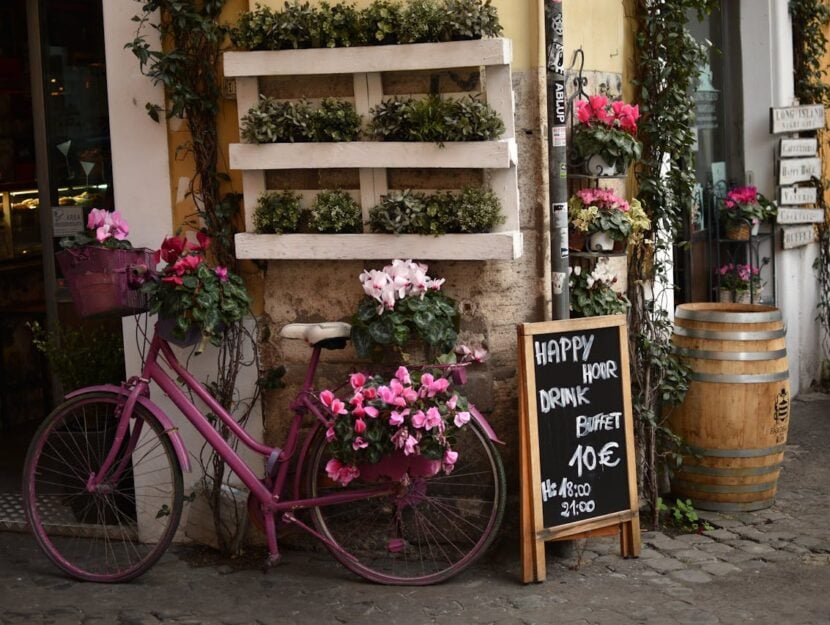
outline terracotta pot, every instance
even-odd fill
[[[568,249],[575,251],[584,251],[588,237],[587,233],[581,231],[573,228],[569,228],[568,233]]]

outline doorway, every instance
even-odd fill
[[[120,318],[81,320],[75,313],[54,261],[61,237],[82,231],[91,208],[113,209],[113,196],[102,6],[102,0],[5,0],[0,8],[0,196],[3,223],[0,227],[0,424],[0,519],[6,527],[19,495],[23,458],[32,434],[65,392],[71,390],[79,372],[122,379],[124,357],[112,359],[114,371],[102,373],[100,361],[91,362],[84,354],[91,341],[123,351]],[[50,357],[37,348],[38,336]]]

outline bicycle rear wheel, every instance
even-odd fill
[[[93,490],[86,488],[90,475],[97,474],[112,445],[124,398],[109,393],[90,393],[75,398],[57,407],[43,423],[30,444],[24,469],[23,490],[25,512],[37,542],[51,561],[70,576],[86,581],[121,582],[130,580],[144,573],[161,555],[172,540],[180,518],[183,500],[182,472],[170,440],[155,417],[140,405],[134,407],[128,434],[120,445],[109,477]]]
[[[448,475],[440,474],[430,477],[404,478],[397,487],[394,495],[365,499],[345,504],[316,507],[311,510],[314,525],[320,533],[340,548],[328,547],[334,557],[350,570],[371,581],[395,585],[425,585],[441,582],[461,572],[481,556],[495,538],[503,516],[505,501],[505,479],[502,463],[495,447],[478,425],[472,422],[459,431],[453,448],[460,453],[454,470]],[[321,430],[311,452],[307,475],[310,497],[368,486],[358,478],[343,488],[327,478],[325,467],[329,457],[325,439]]]

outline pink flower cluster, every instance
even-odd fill
[[[597,206],[598,209],[606,211],[617,210],[626,213],[630,210],[630,205],[626,200],[616,195],[611,189],[605,188],[587,188],[578,190],[575,194],[584,206]]]
[[[200,265],[205,262],[204,255],[211,242],[210,237],[201,232],[196,232],[196,242],[191,241],[185,236],[171,236],[164,239],[159,254],[161,259],[167,263],[162,281],[173,285],[182,285],[184,276],[195,273]],[[228,281],[228,271],[226,267],[217,266],[213,270],[222,283]]]
[[[451,473],[458,458],[458,453],[451,449],[449,440],[453,430],[464,426],[470,421],[470,412],[466,409],[466,400],[451,389],[449,379],[429,372],[413,373],[401,365],[391,380],[355,373],[350,376],[351,396],[345,402],[328,389],[320,393],[320,401],[331,414],[325,434],[334,456],[326,465],[328,477],[344,486],[361,475],[359,465],[368,463],[372,450],[378,455],[400,452],[406,457],[420,455],[423,448],[429,447],[434,458],[437,449],[440,453],[440,467],[446,473]]]
[[[740,206],[754,205],[758,203],[758,194],[756,186],[748,186],[746,187],[738,187],[733,189],[728,192],[724,203],[727,208],[733,208]]]
[[[117,240],[121,241],[125,240],[129,233],[129,227],[126,221],[121,217],[120,212],[116,211],[112,213],[106,210],[93,208],[88,216],[87,229],[95,231],[96,240],[100,243],[102,243],[111,237]]]
[[[637,121],[640,115],[638,105],[633,106],[620,101],[609,102],[607,96],[590,96],[588,101],[578,99],[575,103],[577,116],[580,123],[587,125],[596,125],[600,124],[610,127],[617,128],[633,136],[637,131]]]
[[[760,273],[760,268],[747,264],[741,264],[727,263],[718,268],[717,272],[721,278],[721,287],[734,290],[747,290],[752,286],[759,286],[761,282]]]
[[[393,310],[397,301],[413,295],[422,295],[429,290],[440,290],[445,280],[441,279],[432,279],[426,273],[428,266],[408,260],[401,260],[397,259],[380,270],[363,271],[359,277],[366,294],[378,301],[378,314],[382,314],[383,310]]]

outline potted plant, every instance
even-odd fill
[[[616,283],[617,279],[604,263],[598,263],[591,272],[585,271],[581,266],[569,267],[570,307],[573,317],[586,317],[617,314],[624,314],[628,308],[629,302],[624,295],[613,290],[612,285]]]
[[[372,481],[382,477],[398,480],[408,473],[412,477],[435,475],[440,471],[449,474],[453,469],[459,454],[451,448],[455,432],[471,420],[466,398],[454,390],[446,369],[409,370],[401,365],[391,379],[359,373],[351,374],[349,396],[340,400],[330,389],[320,393],[320,400],[329,410],[332,418],[327,422],[326,437],[331,456],[325,468],[329,478],[344,486],[356,479]]]
[[[206,340],[218,346],[225,329],[242,318],[248,311],[250,300],[241,278],[222,266],[211,267],[204,256],[210,244],[210,238],[199,231],[194,242],[185,236],[166,237],[160,251],[160,259],[166,263],[157,279],[146,282],[143,289],[150,297],[150,312],[159,314],[158,329],[167,340],[183,346],[200,343],[196,353],[202,353]]]
[[[76,311],[82,317],[106,314],[133,314],[146,308],[146,299],[139,291],[130,288],[130,266],[141,266],[146,270],[151,263],[152,251],[144,248],[134,249],[128,239],[129,227],[118,211],[114,212],[93,208],[88,215],[86,230],[61,240],[60,245],[63,249],[56,256],[62,274],[69,288]]]
[[[734,240],[746,240],[758,234],[760,223],[774,218],[777,213],[777,207],[761,194],[757,190],[753,185],[744,187],[737,187],[729,191],[723,200],[720,210],[720,217],[724,225],[726,238]]]
[[[590,251],[609,251],[615,249],[624,249],[625,242],[632,232],[631,207],[629,203],[615,194],[611,189],[603,188],[599,189],[588,188],[577,191],[569,200],[569,222],[573,232],[588,236],[588,246]],[[640,206],[638,201],[638,209],[642,210]]]
[[[736,281],[735,290],[735,303],[750,303],[759,301],[763,284],[760,275],[760,267],[756,267],[749,264],[739,264],[735,266]]]
[[[718,300],[722,303],[730,303],[734,301],[734,297],[735,291],[738,285],[738,277],[736,272],[734,263],[726,263],[717,269],[719,286],[719,295]]]
[[[360,276],[365,295],[353,317],[351,338],[357,354],[361,357],[381,358],[388,347],[395,349],[405,358],[410,339],[417,339],[440,355],[452,350],[456,342],[459,320],[456,303],[440,291],[445,279],[433,279],[427,275],[428,265],[396,259],[381,270],[364,271]]]
[[[572,138],[576,151],[584,161],[587,173],[594,175],[613,175],[624,172],[633,161],[639,160],[642,150],[642,145],[636,138],[639,109],[637,104],[633,106],[620,101],[611,101],[605,96],[590,96],[588,100],[577,100],[575,104],[578,123],[574,128]]]

